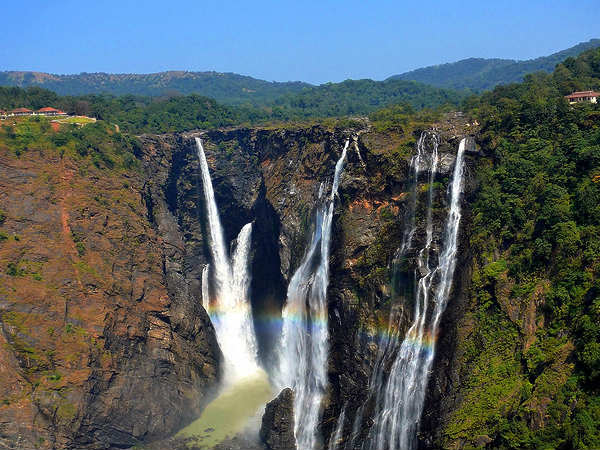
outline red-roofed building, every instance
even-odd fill
[[[33,114],[33,111],[29,109],[25,108],[17,108],[10,111],[9,115],[14,116],[18,116],[29,115]]]
[[[591,90],[589,91],[578,91],[564,97],[571,104],[587,101],[593,103],[597,103],[598,96],[600,98],[600,93]]]
[[[38,115],[53,116],[62,115],[66,115],[66,113],[62,111],[55,108],[49,107],[40,108],[37,112]]]

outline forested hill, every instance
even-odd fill
[[[14,86],[25,87],[36,86],[51,90],[61,95],[105,94],[122,95],[156,96],[193,93],[212,98],[224,104],[238,104],[242,103],[263,104],[285,94],[296,93],[311,85],[301,82],[270,82],[232,73],[174,71],[146,74],[129,74],[83,73],[76,75],[59,75],[37,72],[23,72],[8,71],[0,73],[0,86]]]
[[[283,121],[367,115],[378,109],[401,103],[417,111],[426,108],[435,108],[447,105],[457,107],[466,97],[465,93],[433,87],[410,81],[398,80],[379,82],[368,80],[349,80],[342,83],[331,83],[307,89],[300,93],[284,95],[273,101],[266,101],[261,105],[227,105],[197,94],[155,97],[126,95],[122,96],[105,95],[60,96],[53,92],[39,87],[0,87],[0,109],[23,107],[38,109],[44,106],[58,107],[69,113],[87,115],[118,124],[122,130],[132,133],[160,133],[182,131],[198,128],[204,129],[250,123],[254,124],[271,121]]]
[[[456,89],[469,89],[475,91],[480,91],[490,89],[497,85],[522,81],[526,74],[541,71],[551,73],[557,64],[569,57],[576,56],[590,49],[600,47],[600,39],[593,39],[587,42],[581,43],[567,49],[547,56],[529,60],[519,61],[508,59],[493,59],[471,58],[452,63],[437,65],[419,69],[391,77],[388,79],[412,80],[435,86]]]
[[[368,79],[362,80],[349,80],[339,83],[328,83],[306,89],[299,93],[286,95],[276,100],[269,107],[272,117],[276,119],[284,119],[291,118],[298,119],[320,117],[335,117],[359,115],[366,115],[378,109],[400,103],[406,104],[417,110],[438,107],[444,105],[457,105],[467,96],[466,92],[462,92],[429,86],[417,82],[401,80],[375,81]]]
[[[453,63],[433,66],[393,76],[383,82],[368,80],[348,80],[341,83],[328,83],[317,86],[302,82],[271,82],[233,73],[174,71],[145,74],[84,73],[69,75],[59,75],[37,72],[0,71],[0,86],[41,87],[63,95],[75,96],[98,94],[149,96],[153,97],[195,94],[212,98],[225,105],[247,105],[299,110],[299,116],[311,116],[318,110],[319,115],[340,115],[364,113],[389,104],[394,100],[407,101],[415,107],[446,103],[446,96],[452,104],[456,98],[455,93],[428,90],[416,84],[402,84],[398,81],[414,81],[440,88],[479,91],[491,88],[495,85],[521,81],[526,74],[538,71],[551,72],[558,63],[571,56],[576,56],[586,50],[600,46],[600,39],[594,39],[548,56],[526,61],[518,61],[507,59],[484,59],[472,58]],[[422,94],[432,95],[433,99],[421,98]],[[347,95],[352,95],[356,100],[348,100]]]
[[[461,382],[451,397],[459,400],[443,433],[447,441],[455,444],[442,447],[484,448],[476,439],[486,435],[486,449],[600,449],[600,105],[589,103],[569,106],[562,96],[574,90],[600,88],[600,48],[560,63],[552,74],[539,73],[527,76],[523,83],[500,86],[472,100],[466,112],[477,118],[481,126],[478,139],[489,160],[478,167],[479,188],[471,200],[472,232],[469,236],[470,251],[474,256],[471,290],[471,309],[455,326],[465,331],[458,364]]]

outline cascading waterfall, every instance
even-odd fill
[[[213,264],[205,266],[202,276],[203,288],[203,304],[207,310],[215,328],[218,342],[225,359],[225,384],[232,384],[243,378],[254,375],[260,371],[257,359],[257,346],[248,297],[249,276],[248,267],[248,257],[250,252],[252,223],[246,224],[241,230],[236,240],[236,244],[231,262],[226,249],[224,235],[221,225],[208,166],[201,140],[196,138],[197,151],[201,171],[210,239],[209,244]],[[214,283],[214,298],[210,299],[208,287],[209,270],[212,271]]]
[[[279,369],[275,381],[279,388],[290,387],[295,391],[295,401],[294,405],[295,423],[294,429],[298,450],[313,450],[317,442],[317,426],[322,398],[327,382],[326,370],[328,354],[327,308],[326,297],[329,278],[329,252],[334,205],[349,143],[346,141],[341,156],[336,164],[330,195],[317,209],[314,232],[307,252],[298,268],[292,277],[287,292],[287,301],[282,314],[283,321],[282,334],[279,352]]]
[[[377,412],[367,447],[374,450],[409,450],[414,448],[417,431],[422,412],[429,372],[434,359],[435,341],[441,316],[447,304],[456,265],[457,239],[461,216],[460,201],[463,185],[465,138],[459,144],[450,191],[450,207],[444,233],[443,249],[436,263],[433,245],[433,222],[432,218],[434,182],[438,164],[438,141],[435,135],[424,133],[419,140],[416,154],[411,161],[413,172],[413,202],[403,241],[396,258],[403,258],[411,247],[416,230],[414,217],[419,173],[428,168],[428,190],[424,246],[417,253],[417,267],[415,271],[416,289],[412,323],[398,349],[399,338],[393,330],[394,314],[390,313],[389,333],[380,343],[380,352],[374,370],[370,387],[376,398]],[[384,383],[384,361],[396,354],[386,379]],[[429,136],[433,144],[431,154],[427,156],[425,140]]]
[[[416,232],[415,215],[417,200],[417,191],[419,175],[424,169],[428,169],[429,174],[428,177],[429,186],[428,193],[428,203],[429,201],[428,213],[431,212],[431,204],[433,193],[433,181],[437,172],[438,158],[438,146],[439,144],[437,134],[427,131],[422,133],[417,143],[417,153],[411,159],[410,167],[412,171],[411,190],[411,201],[409,207],[409,225],[405,226],[405,230],[402,243],[397,255],[396,259],[403,257],[411,246],[414,235]],[[427,152],[427,142],[428,138],[431,142],[432,146],[432,151],[430,155]]]

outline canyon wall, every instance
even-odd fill
[[[104,171],[58,155],[31,152],[19,158],[3,153],[0,166],[1,206],[8,216],[1,230],[11,237],[0,245],[0,262],[15,270],[2,272],[0,354],[1,372],[0,438],[14,448],[119,448],[166,438],[197,416],[210,398],[219,379],[221,357],[211,323],[201,305],[203,265],[209,262],[202,194],[194,137],[203,139],[227,243],[234,239],[243,225],[253,221],[251,298],[262,363],[271,369],[287,284],[306,249],[321,183],[331,182],[335,163],[347,138],[350,145],[334,214],[328,299],[330,341],[329,385],[319,430],[327,444],[343,406],[347,412],[342,435],[357,445],[368,436],[374,408],[367,391],[377,353],[377,336],[388,328],[389,311],[394,307],[394,325],[403,335],[411,316],[411,305],[404,303],[404,296],[393,292],[392,261],[402,237],[408,199],[409,165],[416,141],[424,128],[374,130],[365,122],[339,130],[323,126],[246,128],[141,137],[140,165],[136,170]],[[469,286],[469,251],[463,237],[456,286],[444,318],[435,368],[430,385],[421,440],[424,446],[437,445],[443,420],[435,411],[450,411],[457,378],[453,365],[457,331],[454,325],[466,311],[465,289]],[[474,131],[462,116],[456,115],[439,124],[441,163],[434,228],[440,233],[447,201],[445,193],[460,138]],[[473,157],[468,157],[468,193],[476,189]],[[358,428],[352,423],[359,408],[362,416]],[[467,210],[464,230],[470,227]]]

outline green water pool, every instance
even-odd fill
[[[272,399],[273,392],[265,372],[261,371],[254,376],[248,377],[225,389],[207,406],[199,418],[178,432],[177,437],[195,437],[200,445],[205,446],[209,448],[228,438],[232,437],[242,431],[257,415],[268,401]]]

